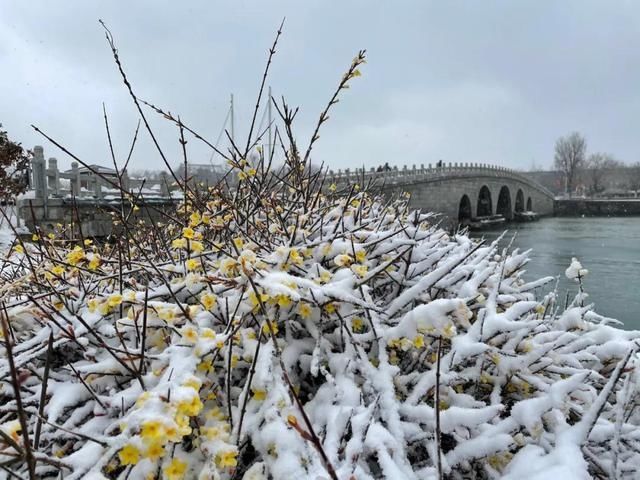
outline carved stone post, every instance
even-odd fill
[[[59,195],[60,191],[59,172],[56,158],[51,157],[48,161],[48,170],[47,174],[49,187],[53,192],[54,195]]]
[[[79,197],[81,189],[80,190],[81,185],[80,178],[79,164],[74,161],[71,165],[72,174],[71,183],[71,191],[72,195]]]
[[[169,197],[170,195],[168,184],[167,173],[163,171],[160,174],[160,191],[162,196],[165,197]]]
[[[36,198],[46,199],[47,195],[47,180],[45,166],[45,161],[43,153],[43,148],[40,146],[35,146],[33,152],[32,166],[33,184]]]

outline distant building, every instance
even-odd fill
[[[80,175],[80,188],[90,189],[90,183],[97,173],[98,178],[103,177],[109,180],[113,179],[114,183],[118,183],[118,179],[116,170],[102,165],[92,164],[87,167],[81,165],[77,170]],[[62,173],[70,174],[74,172],[71,168]],[[104,184],[109,183],[103,180],[99,183]]]

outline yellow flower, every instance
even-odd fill
[[[288,295],[282,294],[278,295],[277,294],[276,300],[277,304],[282,308],[288,308],[291,304],[292,303],[291,299]]]
[[[93,244],[93,241],[90,239],[85,239],[83,243],[84,243],[85,246],[89,246]]]
[[[267,320],[262,326],[262,331],[265,336],[268,336],[270,331],[275,335],[279,332],[278,327],[276,323],[272,321]]]
[[[201,337],[207,339],[212,340],[216,338],[216,334],[215,331],[209,328],[206,327],[201,330]]]
[[[183,227],[183,237],[187,239],[193,239],[195,234],[195,233],[193,229],[189,227],[185,227],[184,229]]]
[[[443,330],[443,336],[446,338],[451,338],[456,332],[455,326],[452,324],[448,324]]]
[[[399,338],[393,338],[388,341],[388,346],[391,348],[400,348],[401,346],[401,339]]]
[[[303,256],[299,253],[299,251],[295,249],[291,249],[289,253],[289,260],[296,265],[302,265],[302,264],[304,260]]]
[[[199,212],[195,211],[197,212],[193,212],[190,216],[190,225],[191,227],[195,227],[199,225],[200,224],[202,219]]]
[[[402,337],[400,340],[400,347],[402,351],[407,351],[413,346],[413,342],[409,339],[405,337]]]
[[[252,389],[253,397],[255,399],[259,401],[263,401],[266,397],[266,391],[262,389]]]
[[[236,260],[232,258],[225,258],[220,261],[220,269],[223,274],[228,277],[237,275],[237,268],[238,264]]]
[[[209,440],[214,440],[219,439],[225,441],[228,439],[229,435],[225,429],[218,426],[212,427],[203,427],[201,430],[202,434]]]
[[[195,328],[191,326],[187,326],[182,329],[181,334],[183,339],[191,343],[196,343],[198,339],[198,334]]]
[[[183,400],[177,403],[177,408],[178,412],[188,417],[195,416],[199,414],[203,407],[203,405],[198,395],[196,394],[189,400]]]
[[[98,312],[102,315],[104,316],[110,313],[111,309],[111,308],[108,303],[109,302],[103,302],[98,304]]]
[[[364,329],[364,323],[362,318],[358,317],[354,317],[352,320],[352,327],[353,331],[357,333],[361,333]]]
[[[113,307],[117,306],[121,304],[123,299],[121,294],[113,294],[108,297],[107,302],[107,303],[109,307]]]
[[[189,245],[192,252],[199,253],[203,251],[204,249],[202,242],[194,240],[192,241],[191,241]]]
[[[329,186],[329,190],[332,192],[335,192],[337,188],[336,184],[334,183],[333,183]]]
[[[77,246],[74,249],[68,253],[66,257],[67,263],[76,266],[85,256],[84,252],[81,247]]]
[[[242,249],[244,245],[244,241],[241,237],[237,237],[233,239],[233,242],[235,246],[238,250],[242,250]]]
[[[334,262],[336,266],[342,267],[347,266],[351,264],[353,260],[351,256],[344,254],[340,254],[335,257]]]
[[[179,413],[175,416],[175,421],[178,427],[178,432],[180,436],[183,436],[191,434],[192,430],[190,426],[189,416],[183,413]]]
[[[200,298],[200,300],[202,304],[206,310],[211,310],[216,305],[217,301],[217,297],[214,295],[210,293],[204,293]]]
[[[303,318],[306,319],[310,317],[312,312],[312,309],[310,305],[306,303],[300,303],[297,310],[299,315]]]
[[[171,246],[175,249],[182,249],[186,248],[187,244],[187,240],[183,238],[173,239]]]
[[[237,465],[237,457],[238,453],[237,449],[233,449],[235,450],[230,450],[220,453],[216,457],[216,463],[219,468],[236,467]]]
[[[65,271],[64,267],[57,265],[51,269],[51,273],[55,274],[53,275],[61,276],[63,275]]]
[[[139,450],[133,445],[127,443],[120,451],[118,455],[122,465],[134,465],[138,463],[140,454]]]
[[[19,439],[19,432],[21,432],[21,425],[19,420],[15,420],[2,424],[0,427],[1,430],[17,442]]]
[[[203,360],[198,364],[197,369],[199,371],[206,373],[208,373],[213,370],[212,360]]]
[[[329,303],[325,305],[324,308],[327,313],[332,314],[336,312],[336,307],[334,303]]]
[[[142,423],[140,435],[145,442],[146,443],[153,443],[151,442],[162,440],[165,434],[165,428],[161,421],[155,420],[148,420]]]
[[[199,261],[197,259],[193,259],[193,258],[186,261],[186,266],[189,271],[198,269],[201,265]]]
[[[171,308],[165,308],[167,309],[163,309],[159,310],[158,315],[160,318],[168,322],[170,322],[174,320],[176,315],[175,309]]]
[[[355,265],[351,267],[353,272],[357,274],[360,277],[365,277],[369,268],[365,265]]]
[[[255,176],[257,172],[255,168],[249,168],[247,171],[247,175],[251,177]]]
[[[366,254],[364,250],[358,250],[355,255],[356,259],[359,263],[363,263],[366,259]]]
[[[87,267],[91,270],[95,270],[100,266],[101,260],[99,256],[100,255],[94,254]]]
[[[423,335],[419,335],[415,337],[414,336],[413,343],[414,347],[420,349],[424,347],[424,339]]]
[[[238,173],[238,179],[241,181],[245,180],[247,178],[247,174],[245,172],[241,171],[239,172]]]
[[[164,456],[165,452],[163,445],[159,442],[151,442],[148,446],[145,452],[144,456],[152,460],[156,460]]]
[[[32,237],[32,241],[37,241],[39,240],[39,236],[37,234],[33,234]]]
[[[95,311],[98,306],[98,301],[95,299],[90,299],[89,301],[88,299],[87,305],[89,312],[93,313]]]
[[[177,458],[174,458],[169,465],[164,468],[164,477],[168,480],[181,480],[184,476],[187,469],[187,463]]]
[[[24,253],[24,247],[23,249],[22,245],[15,245],[14,247],[14,251],[21,254]]]
[[[249,292],[248,297],[252,306],[257,307],[260,303],[260,302],[264,303],[268,301],[269,299],[269,295],[265,293],[261,293],[259,299],[255,292],[256,291],[253,291]]]
[[[330,280],[332,276],[330,272],[326,271],[321,272],[319,279],[320,278],[320,283],[326,283]]]

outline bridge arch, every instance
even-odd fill
[[[523,189],[519,188],[516,195],[515,206],[514,211],[517,212],[523,212],[525,209],[525,202]]]
[[[511,196],[509,188],[505,184],[500,189],[496,206],[496,214],[502,215],[506,220],[511,220],[513,216],[513,212],[511,200]]]
[[[460,200],[459,204],[458,213],[458,223],[464,223],[467,221],[471,220],[472,216],[472,208],[470,199],[468,195],[464,194]]]
[[[493,207],[491,195],[491,191],[487,185],[483,185],[479,192],[477,204],[477,217],[488,216],[493,215]]]
[[[533,211],[532,198],[530,197],[528,197],[527,204],[527,211]]]

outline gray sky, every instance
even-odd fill
[[[269,46],[282,17],[287,17],[270,80],[275,96],[285,95],[290,104],[301,106],[297,128],[299,143],[305,144],[318,115],[356,52],[366,47],[369,62],[336,107],[324,129],[313,159],[335,168],[377,165],[386,161],[398,165],[438,161],[486,162],[524,169],[551,165],[555,138],[577,129],[587,137],[589,151],[606,151],[627,162],[640,160],[638,118],[640,103],[640,3],[632,1],[471,1],[465,2],[283,1],[64,1],[0,1],[0,122],[13,138],[28,146],[44,144],[46,156],[56,156],[64,166],[70,162],[30,128],[31,122],[60,141],[88,163],[110,163],[102,114],[102,102],[106,103],[118,157],[125,158],[138,117],[117,72],[98,20],[103,18],[115,36],[125,68],[139,96],[180,115],[185,122],[215,142],[226,115],[229,93],[235,93],[237,133],[246,132]],[[177,130],[152,112],[148,114],[173,164],[180,160]],[[133,168],[162,168],[160,159],[143,132],[132,162]],[[209,162],[209,152],[193,140],[188,145],[192,162]]]

